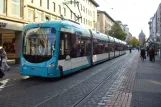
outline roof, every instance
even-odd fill
[[[106,11],[97,10],[97,13],[103,13],[114,22],[115,22],[113,18],[109,15],[108,15]]]
[[[89,0],[97,7],[99,7],[99,4],[94,0]]]

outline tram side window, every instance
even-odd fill
[[[106,53],[105,48],[106,41],[102,40],[101,41],[101,47],[100,45],[101,49],[101,54]]]
[[[119,44],[117,42],[115,45],[115,50],[118,51],[119,51]]]
[[[112,42],[109,42],[109,51],[112,52],[113,51],[113,47]]]
[[[73,58],[80,57],[80,49],[79,51],[80,46],[79,41],[80,41],[78,35],[72,34],[71,39],[71,57]]]
[[[94,54],[93,52],[94,56],[96,54],[102,54],[107,52],[108,50],[108,44],[106,44],[106,41],[95,39],[94,38],[94,42],[93,45],[94,43],[93,48]]]
[[[124,50],[123,49],[123,44],[120,44],[120,51]]]
[[[80,56],[90,56],[91,52],[91,45],[90,38],[85,37],[81,37],[80,42]]]
[[[109,46],[107,41],[105,44],[105,53],[108,53],[109,51]]]
[[[93,55],[98,54],[99,49],[98,48],[98,39],[93,39]]]
[[[115,42],[111,42],[112,50],[113,53],[115,50]]]
[[[59,51],[59,59],[66,59],[66,57],[67,55],[71,56],[71,52],[70,54],[71,50],[71,34],[67,33],[65,33],[61,32],[60,36],[60,40]]]

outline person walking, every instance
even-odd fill
[[[143,60],[146,59],[145,53],[145,49],[143,48],[142,48],[140,53],[141,59],[141,60],[145,61]]]
[[[132,52],[131,48],[129,49],[130,53]]]
[[[149,47],[147,45],[147,58],[149,55]]]
[[[9,71],[10,69],[10,67],[7,63],[7,55],[3,47],[1,50],[2,51],[1,58],[2,56],[2,61],[1,68],[4,72],[6,70]]]
[[[152,46],[151,53],[152,57],[151,55],[152,58],[152,61],[156,62],[155,61],[155,51],[153,47]]]
[[[149,58],[152,63],[153,59],[155,62],[155,51],[153,47],[150,47],[149,50]]]

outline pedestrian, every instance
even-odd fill
[[[0,49],[0,68],[2,65],[2,46]]]
[[[2,59],[2,66],[1,67],[2,71],[6,71],[5,70],[9,71],[10,70],[10,66],[8,66],[7,61],[7,55],[4,49],[4,48],[1,49],[2,53],[1,55]]]
[[[6,75],[5,74],[2,70],[1,68],[0,71],[0,78],[2,78]]]
[[[131,48],[129,49],[130,53],[132,52]]]
[[[155,51],[153,47],[152,47],[151,51],[152,57],[152,61],[156,62],[155,61]]]
[[[142,48],[140,54],[141,60],[145,61],[143,60],[146,59],[145,50],[146,49]]]
[[[147,45],[147,58],[149,55],[149,47]]]

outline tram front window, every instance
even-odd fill
[[[23,54],[25,59],[30,62],[34,63],[38,63],[49,60],[52,56],[55,50],[55,48],[56,32],[54,28],[35,28],[27,30],[24,36],[23,49]]]

